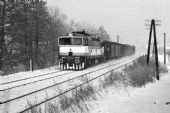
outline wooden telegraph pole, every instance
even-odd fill
[[[166,64],[166,33],[162,33],[164,34],[164,64]]]
[[[158,81],[159,79],[159,70],[158,57],[157,43],[156,34],[156,28],[155,19],[152,19],[151,22],[150,29],[149,40],[148,45],[147,58],[147,65],[149,62],[150,54],[150,50],[151,40],[152,32],[153,30],[154,40],[154,47],[155,55],[156,69],[156,77]]]

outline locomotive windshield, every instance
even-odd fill
[[[82,45],[82,38],[76,37],[61,37],[63,38],[59,38],[59,45]]]

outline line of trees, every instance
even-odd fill
[[[0,5],[1,12],[0,13],[0,34],[1,32],[0,39],[0,70],[3,74],[7,74],[16,72],[21,71],[26,71],[30,69],[30,61],[31,61],[35,69],[39,69],[48,67],[53,66],[58,64],[58,48],[57,37],[72,31],[79,30],[84,30],[87,32],[92,33],[104,38],[106,40],[110,40],[110,37],[105,30],[103,26],[101,26],[97,29],[92,26],[88,24],[77,23],[72,20],[69,23],[66,15],[62,14],[58,8],[48,8],[45,1],[34,1],[30,2],[18,1],[13,2],[1,0]]]

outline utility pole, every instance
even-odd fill
[[[149,39],[148,46],[147,59],[147,65],[149,63],[150,53],[151,40],[152,32],[153,30],[154,40],[154,49],[155,55],[156,69],[156,77],[158,81],[159,79],[159,69],[158,56],[157,44],[156,33],[156,28],[155,19],[152,19],[151,21],[150,30]]]
[[[156,67],[156,75],[157,73],[156,77],[158,81],[159,79],[159,69],[158,56],[157,44],[156,33],[156,29],[155,20],[153,18],[152,22],[153,20],[153,24],[154,36],[154,41],[155,53]]]
[[[117,43],[119,43],[119,35],[117,35]]]
[[[164,34],[164,64],[166,64],[166,33],[162,33]]]

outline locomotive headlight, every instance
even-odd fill
[[[59,59],[59,62],[62,63],[63,63],[63,59]]]
[[[77,64],[81,62],[80,61],[79,59],[75,59],[75,63]]]

